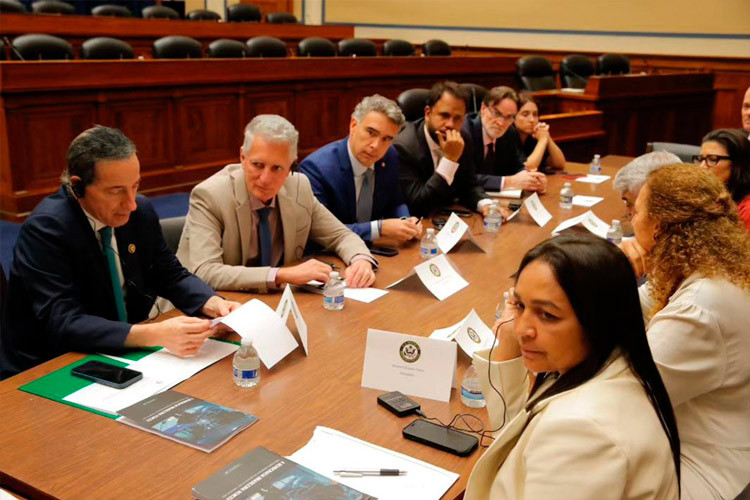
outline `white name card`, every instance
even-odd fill
[[[448,253],[462,238],[465,233],[468,237],[468,240],[481,250],[486,253],[486,251],[477,241],[474,237],[468,225],[453,212],[452,212],[448,220],[443,228],[436,234],[436,242],[441,252]]]
[[[552,216],[546,209],[539,198],[538,194],[535,192],[524,201],[524,205],[535,222],[541,227],[542,227],[552,219]]]
[[[585,213],[562,222],[553,230],[552,234],[556,235],[566,229],[576,225],[576,224],[580,224],[594,234],[602,238],[606,238],[606,235],[609,229],[609,225],[597,217],[593,212],[589,210]]]
[[[468,315],[461,322],[446,328],[434,330],[430,336],[431,338],[449,341],[454,339],[465,353],[471,358],[474,352],[479,350],[488,349],[491,347],[494,340],[494,332],[483,322],[473,308]]]
[[[305,354],[309,355],[308,346],[307,324],[304,320],[296,300],[293,295],[291,286],[286,286],[283,293],[280,301],[277,307],[276,312],[281,318],[283,322],[286,326],[290,312],[301,340]]]

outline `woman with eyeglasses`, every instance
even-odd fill
[[[563,153],[551,137],[548,124],[539,121],[539,113],[538,106],[529,94],[519,94],[519,109],[515,119],[514,126],[520,141],[517,146],[525,159],[526,170],[535,171],[542,167],[546,167],[554,169],[564,169],[566,160]]]
[[[498,429],[493,442],[477,462],[469,478],[464,499],[678,499],[679,487],[679,439],[670,400],[650,353],[640,309],[634,273],[626,257],[615,246],[595,236],[574,237],[562,235],[539,244],[523,257],[509,301],[496,327],[498,341],[493,348],[475,353],[473,362],[481,380],[493,431]]]
[[[741,131],[733,129],[718,129],[709,133],[703,138],[700,155],[692,157],[694,162],[706,168],[719,178],[726,186],[736,204],[741,219],[747,230],[750,231],[750,141]]]
[[[682,499],[735,499],[750,480],[750,240],[740,221],[729,193],[716,175],[690,165],[678,164],[664,167],[651,173],[636,200],[632,223],[636,238],[620,244],[638,276],[647,272],[648,282],[639,288],[650,348],[673,405],[681,440],[681,473]],[[720,155],[720,151],[706,149],[703,153]]]

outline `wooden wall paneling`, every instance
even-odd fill
[[[0,194],[2,198],[6,198],[13,190],[9,156],[9,144],[7,119],[6,115],[4,98],[0,95]],[[0,210],[3,208],[0,205]]]
[[[185,96],[177,101],[178,115],[176,122],[180,124],[177,128],[178,146],[182,154],[180,166],[204,162],[219,159],[225,159],[236,155],[238,133],[237,126],[239,111],[238,104],[239,100],[236,94],[222,92],[221,94],[200,94],[192,96]]]
[[[341,91],[336,88],[320,89],[310,89],[306,87],[298,90],[295,94],[295,108],[296,112],[293,121],[298,130],[301,130],[299,148],[301,158],[323,145],[333,141],[346,135],[345,124],[349,122],[341,119],[352,111]]]

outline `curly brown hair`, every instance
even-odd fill
[[[648,256],[650,292],[654,301],[652,315],[661,310],[684,280],[695,273],[708,278],[721,278],[750,293],[750,239],[739,218],[736,206],[722,182],[708,171],[688,164],[678,164],[662,168],[650,174],[647,181],[648,191],[647,208],[649,217],[656,222],[655,243]]]

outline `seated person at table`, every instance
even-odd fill
[[[134,144],[118,130],[96,125],[76,137],[69,147],[66,167],[59,190],[39,203],[20,229],[8,283],[7,305],[0,334],[0,378],[14,374],[69,351],[117,353],[128,347],[163,346],[180,355],[195,354],[208,336],[216,333],[207,319],[182,316],[151,324],[134,324],[146,320],[157,296],[163,296],[188,315],[201,313],[211,317],[227,315],[238,303],[224,301],[208,286],[182,267],[165,243],[157,216],[147,198],[136,195],[140,179],[140,168]]]
[[[520,150],[520,154],[524,160],[524,164],[527,170],[535,172],[541,168],[564,169],[566,160],[563,153],[551,137],[548,123],[539,121],[539,113],[538,106],[530,95],[521,93],[519,97],[519,110],[515,118],[514,127],[518,140],[517,146]]]
[[[348,137],[324,146],[308,156],[300,165],[300,171],[309,178],[315,197],[341,221],[364,240],[372,241],[382,237],[405,241],[421,236],[421,225],[415,217],[409,217],[409,211],[403,200],[398,179],[398,156],[391,144],[405,122],[403,113],[395,102],[379,95],[365,97],[356,107],[351,118]]]
[[[522,156],[517,144],[518,140],[516,134],[508,133],[518,110],[519,102],[517,93],[509,87],[499,86],[491,89],[485,96],[478,114],[469,115],[463,125],[463,131],[471,137],[473,160],[476,168],[478,181],[486,190],[499,191],[503,189],[523,189],[533,191],[543,191],[546,187],[546,177],[541,173],[527,171],[524,165],[525,157]]]
[[[454,82],[439,82],[431,88],[425,111],[425,117],[406,124],[395,140],[395,146],[400,161],[400,185],[411,214],[418,216],[428,216],[436,209],[458,202],[469,209],[486,213],[491,203],[476,180],[470,138],[460,130],[466,114],[466,92]]]
[[[741,110],[741,116],[743,128],[744,135],[750,140],[750,87],[748,87],[744,96],[743,102]]]
[[[373,259],[363,241],[340,222],[314,197],[309,180],[303,175],[290,173],[293,161],[297,158],[298,131],[285,118],[275,115],[258,115],[246,126],[239,164],[230,164],[195,187],[191,193],[189,208],[177,255],[181,262],[215,289],[266,292],[286,283],[300,285],[312,280],[327,282],[331,266],[314,258],[302,262],[304,249],[309,239],[336,253],[348,266],[343,274],[349,287],[366,287],[374,283]]]
[[[678,499],[679,439],[672,407],[650,352],[640,310],[634,274],[625,256],[613,245],[592,235],[581,237],[562,235],[539,244],[525,255],[518,270],[516,285],[496,327],[498,338],[495,347],[474,353],[473,363],[480,379],[490,418],[489,429],[500,429],[491,445],[476,463],[467,483],[464,499]]]
[[[690,165],[671,165],[651,173],[636,200],[633,222],[636,238],[620,244],[638,274],[648,273],[648,282],[639,288],[650,347],[670,397],[678,424],[681,440],[682,499],[734,499],[748,483],[750,466],[750,338],[748,327],[750,304],[750,240],[741,224],[729,194],[718,179],[704,170]]]
[[[700,155],[693,157],[694,162],[709,170],[725,184],[733,200],[737,205],[739,215],[746,229],[750,232],[750,142],[741,131],[730,129],[719,129],[709,133],[703,138]]]

